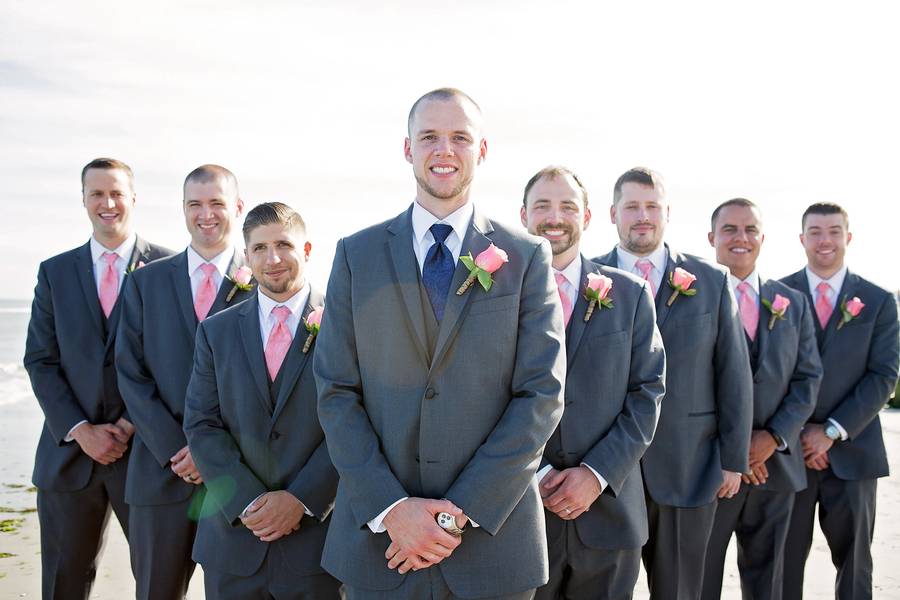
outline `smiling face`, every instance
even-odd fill
[[[137,199],[128,175],[123,169],[100,169],[91,168],[85,172],[83,180],[83,203],[92,224],[94,238],[106,247],[111,249],[117,247],[126,240],[131,233],[131,211]]]
[[[481,136],[481,117],[476,107],[462,97],[453,97],[446,99],[425,100],[419,104],[410,122],[410,137],[405,139],[404,152],[407,161],[411,163],[417,184],[417,201],[430,212],[441,218],[451,213],[468,201],[470,188],[476,167],[485,159],[487,148],[486,142]]]
[[[809,268],[818,276],[827,279],[839,271],[843,266],[847,245],[851,242],[852,235],[848,230],[847,223],[842,213],[834,214],[809,214],[805,217],[803,232],[799,237],[804,248],[808,259]]]
[[[553,254],[553,267],[561,271],[578,256],[582,231],[588,227],[591,215],[589,209],[584,208],[584,201],[579,186],[569,174],[556,176],[545,176],[535,182],[529,191],[520,213],[522,222],[530,233],[543,237],[549,241]]]
[[[184,202],[183,206],[186,225],[191,237],[191,245],[204,259],[209,260],[226,250],[231,244],[232,227],[243,211],[243,202],[237,195],[237,190],[223,177],[215,177],[206,181],[188,180],[184,187]]]
[[[707,235],[710,243],[715,249],[717,262],[729,268],[732,274],[739,279],[744,280],[753,272],[764,240],[760,212],[754,207],[738,205],[726,205],[720,209],[715,222],[715,230]]]
[[[307,240],[302,228],[276,223],[257,226],[247,233],[245,254],[247,261],[262,292],[277,302],[283,302],[289,299],[303,288],[305,282],[304,275],[305,266],[311,252],[311,245]]]
[[[657,188],[635,182],[627,182],[622,185],[620,198],[610,209],[611,222],[616,225],[621,245],[624,249],[637,256],[648,256],[659,247],[662,242],[666,224],[669,218],[669,207],[664,197]]]

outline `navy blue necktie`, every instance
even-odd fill
[[[453,229],[450,225],[436,223],[429,228],[435,241],[428,251],[423,266],[423,282],[436,318],[439,323],[442,319],[454,271],[454,265],[452,255],[444,242]]]

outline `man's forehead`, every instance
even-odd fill
[[[836,228],[844,228],[845,226],[844,216],[838,213],[830,214],[819,214],[813,213],[806,216],[806,229],[819,228],[825,228],[829,229]]]
[[[428,99],[421,102],[416,108],[412,122],[412,130],[417,132],[425,130],[438,129],[447,129],[463,131],[480,131],[482,118],[479,110],[473,103],[462,97],[454,97],[443,99]]]

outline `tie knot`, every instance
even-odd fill
[[[635,263],[642,275],[645,279],[649,279],[650,274],[653,268],[653,264],[650,260],[646,259],[640,259]]]
[[[113,252],[104,252],[101,257],[107,264],[108,266],[113,267],[115,266],[115,263],[118,258],[117,254]]]
[[[563,273],[559,272],[555,272],[555,278],[557,285],[558,286],[562,286],[567,280]]]
[[[278,323],[285,323],[292,313],[290,309],[285,306],[281,305],[273,308],[271,313],[276,319]]]
[[[829,297],[832,290],[831,286],[827,282],[823,281],[817,285],[816,289],[819,294],[827,298]]]
[[[745,281],[738,284],[737,289],[739,291],[745,296],[749,297],[750,293],[751,285]]]
[[[210,278],[216,270],[216,266],[210,263],[204,263],[199,266],[199,268],[204,274],[206,278]]]
[[[451,226],[446,224],[439,223],[435,223],[430,227],[430,231],[434,239],[436,244],[443,244],[446,239],[453,230]]]

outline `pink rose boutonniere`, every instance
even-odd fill
[[[679,295],[692,296],[697,294],[697,289],[691,289],[691,285],[696,281],[696,276],[680,267],[676,267],[670,276],[668,282],[673,291],[667,302],[667,306],[671,306]]]
[[[305,322],[305,326],[309,334],[301,351],[306,354],[309,350],[314,339],[318,335],[324,311],[324,307],[320,306],[313,309],[307,317]]]
[[[489,291],[493,283],[491,275],[509,260],[506,252],[492,244],[488,248],[479,254],[476,258],[472,258],[471,252],[466,256],[460,256],[460,260],[466,267],[469,271],[469,275],[456,292],[457,296],[465,293],[473,283],[477,279],[485,291]]]
[[[768,323],[768,329],[770,332],[773,328],[776,320],[784,319],[786,311],[790,304],[790,300],[780,294],[776,294],[774,300],[770,301],[766,299],[761,299],[761,303],[770,311],[770,317]]]
[[[843,301],[840,307],[842,317],[837,326],[838,330],[847,323],[858,317],[865,305],[858,297],[853,297],[852,299]]]
[[[131,273],[138,269],[139,269],[145,266],[145,265],[144,261],[136,261],[129,266],[127,270],[127,273]]]
[[[227,303],[232,300],[238,289],[245,291],[251,291],[253,286],[251,282],[252,278],[252,272],[250,268],[246,266],[242,266],[235,270],[229,279],[234,283],[232,288],[226,298],[225,302]]]
[[[587,276],[587,283],[585,287],[584,296],[589,302],[587,309],[584,316],[584,322],[588,322],[594,311],[598,303],[603,308],[613,308],[613,304],[609,296],[612,286],[612,279],[604,275],[590,272]]]

